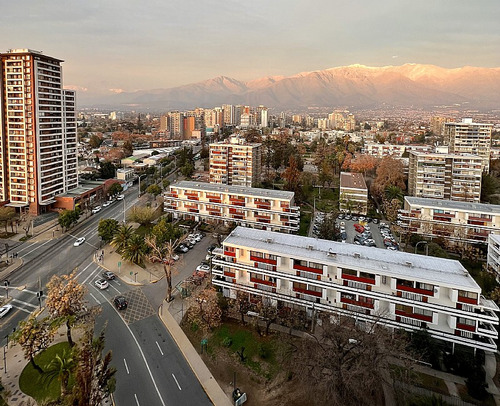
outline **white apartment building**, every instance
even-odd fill
[[[445,123],[444,134],[445,144],[449,145],[449,152],[455,154],[469,154],[476,155],[483,158],[483,171],[488,172],[489,166],[491,143],[491,136],[493,124],[475,123],[470,119],[464,119],[459,123]]]
[[[377,158],[382,158],[386,156],[402,157],[406,149],[406,145],[372,143],[367,142],[362,149],[362,153],[373,156]]]
[[[173,214],[175,218],[188,218],[197,221],[213,221],[229,223],[234,222],[240,225],[268,230],[290,233],[298,230],[300,221],[300,208],[294,204],[294,192],[214,184],[198,182],[182,181],[170,186],[169,192],[164,195],[164,210]]]
[[[487,266],[489,271],[494,273],[497,279],[500,280],[500,235],[496,234],[490,234],[488,238]]]
[[[410,196],[429,198],[474,202],[480,202],[483,158],[477,156],[468,154],[459,155],[455,154],[427,153],[416,152],[412,151],[409,156],[408,192]]]
[[[340,190],[339,209],[341,212],[345,212],[366,215],[368,208],[368,190],[363,176],[361,173],[341,172],[340,177]]]
[[[261,166],[261,144],[257,143],[251,144],[245,143],[244,139],[239,139],[236,137],[232,137],[229,143],[214,143],[209,145],[209,179],[211,183],[252,187],[260,182]]]
[[[400,218],[403,223],[403,227],[409,232],[432,238],[443,237],[450,243],[475,244],[486,243],[490,234],[495,233],[500,233],[500,205],[485,204],[405,196],[404,208],[400,212]]]
[[[37,215],[47,211],[55,201],[55,196],[78,187],[76,118],[75,107],[75,91],[63,89],[61,60],[45,55],[40,52],[27,49],[13,49],[0,55],[0,200],[10,206]]]
[[[495,340],[499,337],[495,327],[500,322],[495,312],[499,310],[494,301],[486,300],[481,294],[481,288],[458,261],[341,243],[311,238],[238,227],[224,240],[222,249],[215,250],[212,272],[212,283],[222,289],[224,296],[235,298],[237,291],[247,292],[253,302],[265,297],[270,298],[276,306],[301,306],[311,315],[318,311],[354,317],[360,323],[380,322],[389,328],[411,331],[426,329],[432,337],[449,342],[453,348],[456,344],[494,352],[498,349]]]

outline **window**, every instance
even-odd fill
[[[343,269],[342,272],[343,274],[353,276],[357,276],[357,271],[349,269]]]
[[[409,287],[413,288],[413,282],[411,281],[399,279],[397,279],[397,285],[406,286],[404,287]]]
[[[413,312],[413,307],[400,304],[397,304],[396,306],[396,310],[399,311],[410,314],[414,313]]]
[[[422,290],[433,291],[434,287],[433,285],[417,282],[415,287]]]
[[[375,279],[375,274],[368,273],[364,272],[360,272],[360,277],[370,279]]]
[[[475,320],[470,319],[466,318],[458,317],[457,320],[457,324],[459,324],[471,326],[475,326],[476,324]]]
[[[472,299],[476,299],[477,301],[478,295],[478,294],[474,292],[462,291],[464,290],[459,290],[458,292],[458,296],[461,297]]]

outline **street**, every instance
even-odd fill
[[[165,280],[144,289],[147,295],[143,293],[142,287],[130,286],[119,280],[110,281],[109,289],[101,290],[94,285],[95,280],[100,278],[104,268],[93,262],[93,256],[100,247],[100,238],[97,234],[98,221],[103,218],[114,218],[121,222],[124,218],[124,212],[130,209],[137,201],[138,187],[134,186],[124,193],[126,197],[123,201],[117,201],[93,215],[57,239],[37,243],[29,241],[17,244],[12,248],[25,263],[9,277],[11,302],[13,309],[0,323],[0,339],[5,345],[7,336],[12,333],[17,324],[40,306],[36,293],[45,289],[45,285],[53,274],[63,275],[77,268],[77,280],[88,288],[87,300],[90,306],[98,305],[103,310],[97,319],[96,334],[106,325],[106,350],[113,350],[113,364],[117,369],[117,385],[114,397],[117,405],[202,405],[211,403],[181,353],[157,315],[157,308],[165,296]],[[189,269],[197,257],[205,256],[207,243],[183,255],[186,259],[181,262],[182,274],[188,274],[194,270]],[[119,312],[111,302],[117,294],[133,297],[127,310]],[[74,248],[73,243],[79,237],[86,237],[83,245]],[[174,282],[183,276],[174,274]],[[134,312],[134,304],[138,310]]]

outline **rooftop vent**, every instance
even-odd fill
[[[327,256],[334,257],[336,257],[337,253],[335,252],[331,249],[330,248],[327,254]]]
[[[305,248],[308,250],[313,250],[314,248],[314,246],[310,245],[309,245]]]
[[[406,266],[411,268],[412,266],[413,268],[413,263],[409,261],[406,261],[405,264]]]
[[[354,254],[353,254],[355,258],[360,258],[361,257],[360,253],[355,252]]]
[[[268,238],[264,241],[266,241],[266,243],[273,243],[273,239],[272,238]]]

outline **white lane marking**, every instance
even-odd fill
[[[17,309],[25,312],[29,314],[33,311],[29,310],[28,310],[22,307],[18,306],[17,306],[14,304],[12,304],[13,307]]]
[[[52,241],[50,240],[48,240],[48,241],[38,246],[32,250],[26,253],[22,256],[20,257],[23,258],[33,252],[42,247]]]
[[[130,373],[126,360],[127,359],[123,359],[124,363],[127,373],[127,374],[131,374]]]
[[[137,339],[128,325],[121,316],[117,309],[109,303],[114,311],[119,315],[125,326],[134,340],[137,346],[138,350],[142,357],[147,369],[154,386],[161,403],[163,406],[167,406],[166,405],[162,397],[157,384],[154,378],[151,370],[145,356],[143,351]],[[105,295],[101,292],[99,292],[106,301],[107,299]]]
[[[114,281],[117,285],[121,286],[121,283],[119,282],[115,279]]]
[[[164,355],[164,354],[158,342],[156,340],[156,344],[162,356]]]
[[[136,394],[134,394],[135,399],[137,404],[137,406],[140,406],[140,403],[139,402]]]
[[[22,289],[22,292],[27,292],[31,294],[36,295],[38,292],[27,289]]]
[[[91,293],[88,294],[98,303],[96,304],[99,304],[100,306],[101,302]]]
[[[180,391],[181,390],[182,390],[174,374],[172,372],[172,376],[176,383]]]
[[[34,305],[30,303],[19,300],[14,298],[14,299],[11,300],[14,302],[19,303],[25,306],[26,306],[30,307],[34,309],[38,308],[38,305]]]
[[[90,262],[85,268],[76,275],[76,279],[77,278],[92,265],[93,265],[93,262]]]
[[[109,284],[109,288],[110,287],[116,291],[118,293],[122,293],[120,291],[111,284]]]
[[[97,266],[96,269],[93,270],[89,275],[83,282],[83,284],[87,283],[87,281],[95,276],[96,271],[99,271],[99,266]]]
[[[25,247],[17,251],[18,253],[18,254],[23,251],[30,248],[37,243],[33,242],[31,243],[30,243]]]

